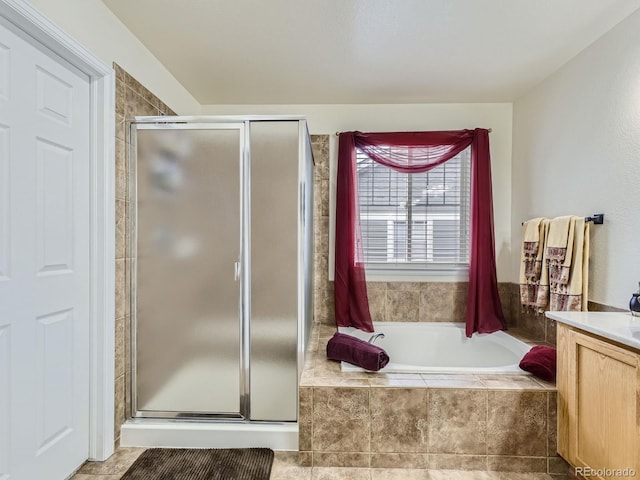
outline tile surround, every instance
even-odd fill
[[[372,477],[378,470],[416,469],[422,475],[431,475],[439,470],[482,471],[488,476],[491,471],[539,474],[565,475],[569,466],[555,453],[556,392],[555,385],[524,375],[381,374],[363,372],[341,373],[338,363],[326,359],[324,348],[335,327],[315,324],[310,356],[303,373],[300,389],[300,449],[312,466],[370,469]]]
[[[115,323],[116,327],[115,344],[115,433],[116,446],[119,441],[121,426],[127,416],[130,394],[129,390],[130,366],[129,350],[130,346],[130,334],[129,295],[130,287],[129,268],[131,260],[129,249],[129,213],[130,202],[128,196],[128,160],[129,138],[126,128],[126,121],[140,115],[176,115],[171,109],[114,62],[113,67],[116,73],[115,129],[116,213],[115,252],[116,256],[115,287]]]
[[[509,325],[524,335],[531,340],[555,346],[556,344],[556,322],[548,318],[543,314],[538,314],[522,310],[520,306],[519,285],[515,283],[506,283],[500,284],[501,292],[501,297],[506,317],[510,320]],[[626,310],[591,301],[588,301],[588,311],[605,312],[621,312]],[[507,302],[503,298],[508,298]],[[508,305],[508,311],[505,305]]]

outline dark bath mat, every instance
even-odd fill
[[[154,448],[145,451],[131,466],[120,480],[269,480],[274,454],[271,449],[263,448],[223,449],[176,449]]]

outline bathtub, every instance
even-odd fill
[[[374,322],[375,333],[383,333],[386,337],[377,339],[374,343],[384,349],[390,357],[390,363],[378,372],[385,373],[439,373],[496,374],[501,373],[526,374],[518,365],[523,356],[532,347],[502,331],[489,334],[475,334],[470,338],[465,337],[465,327],[463,323],[436,322]],[[351,327],[339,327],[339,331],[366,340],[374,334],[361,331]],[[342,361],[341,371],[364,371],[358,367]]]

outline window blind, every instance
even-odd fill
[[[365,262],[368,268],[389,269],[454,269],[469,266],[469,239],[470,223],[469,216],[470,194],[470,148],[428,172],[407,174],[397,172],[372,160],[360,150],[356,149],[360,218]]]

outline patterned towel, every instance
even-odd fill
[[[547,241],[544,251],[544,262],[548,268],[551,311],[586,311],[587,302],[589,241],[589,224],[585,222],[583,217],[571,216],[554,218],[550,223]]]
[[[549,226],[549,220],[545,218],[537,218],[525,222],[523,226],[523,240],[521,256],[520,279],[520,300],[523,310],[529,310],[538,313],[543,313],[548,303],[549,295],[549,286],[546,265],[543,260],[544,247]]]

